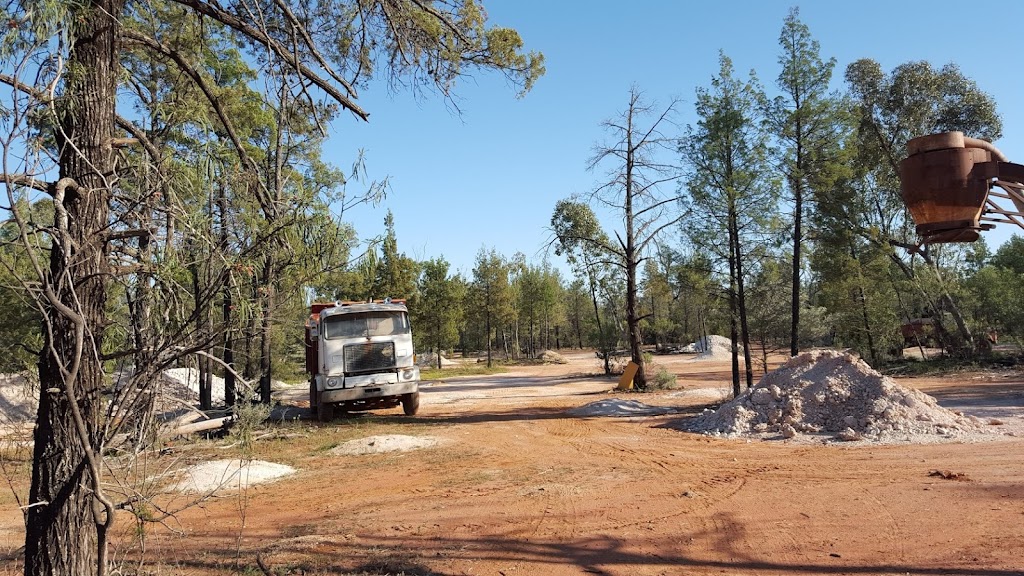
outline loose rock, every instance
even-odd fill
[[[856,356],[832,350],[807,352],[795,357],[775,371],[765,375],[757,385],[714,411],[710,410],[683,424],[683,429],[713,435],[733,436],[756,433],[781,435],[789,439],[799,434],[829,434],[841,441],[868,440],[907,440],[914,436],[930,436],[934,438],[954,438],[971,433],[984,432],[984,425],[976,418],[959,415],[938,405],[935,399],[919,391],[901,386],[891,379],[878,373]]]

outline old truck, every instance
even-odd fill
[[[386,299],[366,302],[312,303],[305,329],[306,370],[309,374],[309,404],[319,421],[333,420],[335,410],[352,411],[389,408],[401,405],[406,415],[415,415],[419,407],[419,368],[415,365],[413,342],[405,301]]]

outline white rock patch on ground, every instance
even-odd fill
[[[440,444],[441,440],[435,437],[425,436],[390,435],[377,435],[346,442],[334,448],[329,452],[333,455],[361,455],[391,452],[401,452],[433,447]]]
[[[634,400],[608,399],[590,403],[580,407],[569,410],[569,414],[575,416],[646,416],[666,414],[673,411],[669,408],[650,406]]]
[[[802,433],[834,435],[838,440],[922,441],[963,437],[969,434],[986,432],[984,426],[978,418],[962,416],[938,405],[934,398],[914,389],[904,387],[875,371],[856,356],[831,350],[808,352],[795,357],[778,369],[764,376],[756,386],[714,411],[709,410],[681,425],[685,430],[713,435],[780,434],[788,439]]]
[[[172,490],[189,493],[209,493],[242,489],[251,485],[269,482],[294,473],[295,469],[286,465],[257,460],[247,461],[236,459],[226,459],[207,462],[193,466],[183,471],[178,482],[172,486]]]

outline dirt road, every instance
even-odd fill
[[[592,355],[575,354],[568,365],[537,366],[496,377],[458,379],[425,387],[420,416],[403,417],[399,409],[322,424],[304,421],[279,425],[276,435],[258,441],[253,457],[293,465],[298,474],[236,494],[221,496],[181,512],[165,527],[146,528],[146,570],[159,574],[259,573],[257,555],[272,574],[338,574],[363,570],[373,574],[480,575],[839,574],[941,574],[1002,576],[1024,572],[1024,436],[1007,436],[985,443],[876,446],[809,445],[782,441],[723,440],[682,433],[668,426],[727,394],[728,364],[690,361],[685,357],[655,357],[679,376],[683,390],[646,395],[608,393],[614,382],[593,376],[600,368]],[[1008,432],[1022,423],[1024,387],[1019,378],[982,374],[966,382],[960,379],[906,380],[947,402],[1001,417]],[[328,451],[347,441],[382,434],[429,436],[442,441],[433,449],[338,457]],[[671,414],[641,417],[572,417],[566,410],[615,397],[673,409]],[[131,528],[123,529],[117,556],[129,567],[141,548]],[[226,450],[210,445],[171,453],[183,462],[217,457]],[[302,407],[301,389],[284,397]],[[933,470],[951,471],[956,480],[930,475]]]

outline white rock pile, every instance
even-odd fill
[[[436,368],[438,365],[438,354],[434,352],[416,353],[416,364],[422,368]],[[441,368],[459,365],[459,363],[451,360],[441,355]]]
[[[939,406],[933,397],[916,390],[904,387],[875,371],[856,356],[832,350],[811,351],[794,357],[778,369],[764,376],[757,385],[714,411],[710,409],[681,425],[685,430],[718,436],[739,436],[752,434],[779,435],[790,439],[800,434],[830,435],[841,441],[921,441],[956,438],[986,431],[978,418],[964,416]]]
[[[550,350],[545,350],[537,355],[537,359],[538,359],[546,363],[562,364],[566,364],[569,362],[565,357],[558,353]]]
[[[711,335],[702,338],[693,344],[693,348],[698,354],[695,359],[698,360],[727,360],[731,358],[732,343],[730,339],[719,335]]]
[[[20,374],[0,374],[0,424],[17,424],[34,421],[36,416],[38,387],[33,388],[27,378]]]

